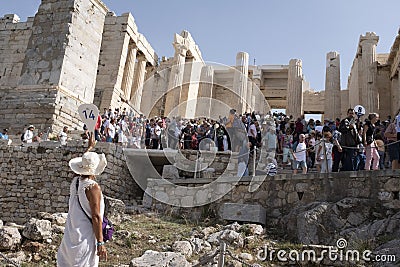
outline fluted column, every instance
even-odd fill
[[[233,88],[234,92],[238,95],[237,107],[233,107],[240,113],[242,113],[247,110],[246,109],[246,104],[245,102],[247,94],[248,67],[249,63],[249,57],[248,53],[244,52],[238,52],[236,58],[236,70],[234,75]]]
[[[213,86],[214,70],[212,66],[203,66],[201,70],[200,79],[200,83],[197,97],[196,110],[196,117],[204,116],[209,117],[213,117],[210,115],[217,115],[215,114],[211,114],[212,104]]]
[[[253,91],[253,87],[255,88],[259,88],[259,87],[256,82],[254,85],[253,82],[250,80],[248,80],[247,86],[246,103],[246,112],[252,112],[254,110],[254,106],[252,106],[252,99]]]
[[[136,59],[137,49],[135,44],[130,44],[128,47],[127,59],[126,60],[125,66],[122,83],[121,88],[123,92],[125,95],[126,99],[130,100],[131,94],[131,89],[133,84],[134,78],[134,71]]]
[[[134,107],[138,110],[140,110],[140,107],[143,89],[144,82],[146,73],[146,60],[144,56],[139,54],[135,73],[135,80],[132,87],[131,98],[131,102]]]
[[[183,72],[182,85],[181,89],[179,93],[179,102],[178,114],[182,117],[186,117],[187,105],[193,104],[188,102],[189,98],[189,89],[191,85],[192,81],[192,72],[194,68],[196,63],[195,63],[193,58],[192,57],[190,58],[186,58],[185,61],[184,71]]]
[[[302,80],[302,61],[298,59],[291,59],[289,63],[288,75],[287,96],[287,106],[286,115],[292,115],[295,119],[301,116],[303,111],[303,106],[302,108],[303,103]]]
[[[341,111],[340,78],[340,57],[339,53],[335,52],[328,52],[326,58],[326,69],[325,92],[325,108],[324,113],[325,111],[324,117],[333,120],[341,117]]]
[[[177,115],[177,109],[174,114],[170,114],[173,109],[178,106],[179,103],[180,93],[182,86],[184,72],[185,64],[185,60],[187,49],[187,47],[178,43],[174,43],[175,52],[174,59],[174,64],[171,69],[171,72],[168,87],[168,91],[166,95],[166,99],[164,113],[165,116]]]
[[[360,36],[360,42],[362,54],[362,60],[361,58],[362,66],[362,75],[361,94],[362,104],[365,108],[367,113],[377,112],[378,108],[377,101],[377,93],[375,89],[375,79],[376,71],[374,67],[374,63],[376,62],[376,46],[379,40],[379,38],[375,33],[371,32],[367,32],[365,36]]]
[[[392,116],[396,116],[399,108],[400,97],[400,80],[398,75],[397,75],[393,77],[391,81],[391,114]]]

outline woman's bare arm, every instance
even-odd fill
[[[100,186],[98,184],[94,184],[94,185],[88,188],[85,192],[90,205],[92,221],[93,231],[94,231],[97,242],[100,243],[104,242],[103,238],[102,229],[102,217],[100,212],[101,190]],[[100,259],[104,259],[107,260],[107,254],[104,245],[98,245],[97,248],[99,257],[100,255]]]

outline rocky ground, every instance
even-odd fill
[[[315,203],[295,208],[286,216],[282,218],[280,229],[252,224],[234,223],[207,218],[197,223],[188,221],[180,214],[161,214],[135,208],[128,213],[121,213],[117,216],[113,215],[117,230],[112,241],[106,244],[109,255],[109,262],[102,262],[99,266],[130,266],[134,267],[161,266],[181,267],[192,266],[217,266],[220,246],[223,241],[227,246],[224,266],[377,266],[400,266],[400,212],[384,215],[368,207],[364,200],[356,199],[345,199],[335,203]],[[4,224],[0,220],[0,266],[55,266],[55,256],[63,234],[66,214],[54,214],[40,213],[37,219],[32,219],[22,226],[11,223]],[[339,236],[345,238],[347,249],[370,250],[377,254],[393,255],[397,257],[395,262],[387,263],[367,262],[363,260],[333,261],[325,256],[323,260],[318,259],[329,248],[336,248]],[[276,252],[282,250],[304,251],[306,249],[313,249],[317,255],[316,259],[303,261],[292,260],[281,262]],[[273,249],[276,253],[270,254]]]

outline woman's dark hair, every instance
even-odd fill
[[[371,113],[368,115],[368,119],[371,120],[377,117],[379,115],[376,113]]]

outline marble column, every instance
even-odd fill
[[[255,107],[251,107],[251,103],[252,95],[255,95],[256,90],[257,92],[260,91],[262,76],[262,70],[261,68],[257,66],[253,71],[253,73],[252,80],[249,80],[247,90],[247,96],[248,106],[247,111],[253,111]],[[263,94],[263,99],[265,99],[265,97]]]
[[[183,45],[178,43],[174,43],[175,52],[174,59],[174,63],[171,69],[170,77],[166,97],[164,113],[164,116],[176,116],[178,111],[176,108],[173,114],[171,112],[177,107],[179,103],[180,93],[182,86],[184,72],[185,64],[185,59],[187,50],[187,47]]]
[[[137,64],[135,72],[135,80],[132,87],[131,95],[130,99],[133,106],[136,110],[140,110],[140,106],[142,97],[143,88],[146,72],[146,60],[144,56],[145,55],[139,55],[137,58]]]
[[[256,81],[253,85],[253,82],[250,80],[249,79],[247,85],[246,102],[246,112],[252,112],[254,110],[254,106],[252,106],[252,102],[253,88],[259,88]]]
[[[127,100],[130,100],[131,96],[131,89],[133,84],[134,78],[134,71],[136,59],[137,49],[135,44],[130,44],[128,47],[128,51],[125,66],[121,88]]]
[[[200,81],[198,93],[197,97],[196,110],[195,116],[197,117],[201,116],[218,118],[217,114],[211,114],[212,106],[213,86],[214,70],[212,66],[203,66],[201,70]]]
[[[303,103],[302,80],[302,61],[299,59],[291,59],[289,63],[288,75],[287,94],[287,104],[286,115],[292,115],[295,120],[302,115],[303,111]]]
[[[193,57],[189,58],[186,58],[185,61],[184,71],[183,72],[182,85],[181,89],[179,93],[179,99],[178,103],[179,103],[178,111],[178,115],[182,117],[187,117],[186,114],[189,97],[189,89],[191,85],[192,81],[192,73],[194,66],[195,63]]]
[[[335,52],[328,52],[326,58],[326,69],[325,92],[325,99],[324,118],[335,120],[335,118],[341,118],[341,111],[340,78],[340,57],[339,53]]]
[[[398,112],[400,107],[399,105],[400,99],[399,95],[400,91],[400,84],[399,73],[397,73],[397,75],[392,78],[391,81],[391,113],[392,117],[397,115]]]
[[[237,94],[237,99],[238,99],[236,107],[232,107],[236,109],[238,113],[242,113],[246,111],[246,103],[248,73],[249,57],[248,53],[244,52],[238,52],[236,58],[236,70],[234,75],[233,88],[235,94]]]
[[[360,36],[361,56],[361,64],[362,68],[361,73],[362,77],[361,81],[361,97],[362,103],[359,103],[364,106],[367,114],[373,112],[378,112],[377,94],[377,90],[375,90],[375,84],[376,68],[375,64],[376,60],[376,46],[379,40],[379,38],[375,33],[371,32],[367,32],[365,36]]]

